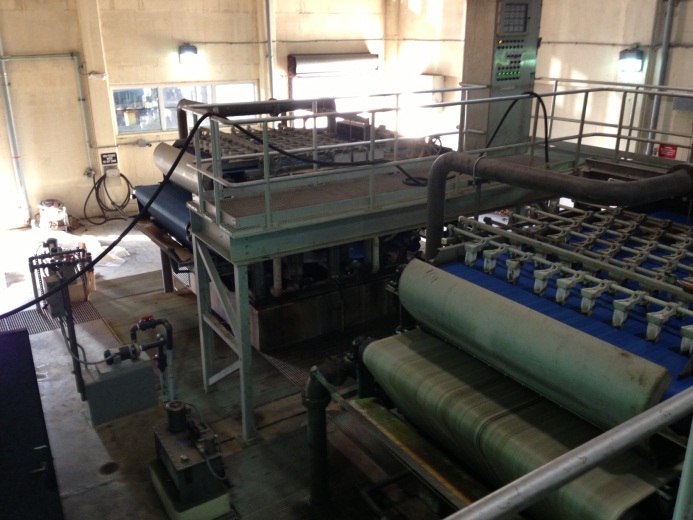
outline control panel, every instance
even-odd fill
[[[494,53],[494,63],[492,79],[492,89],[507,91],[518,89],[527,90],[531,89],[534,81],[535,74],[541,2],[537,0],[527,0],[522,2],[502,0],[498,4]]]

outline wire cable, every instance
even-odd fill
[[[86,353],[82,345],[76,342],[76,346],[81,350],[84,360],[81,359],[74,354],[70,348],[70,341],[65,331],[64,318],[60,316],[58,319],[65,344],[68,352],[73,359],[86,366],[97,365],[105,362],[106,360],[102,360],[94,362],[89,362],[86,357]]]
[[[212,476],[218,480],[226,482],[227,481],[226,470],[224,466],[222,460],[222,467],[224,471],[224,474],[220,476],[213,468],[209,459],[206,453],[202,449],[202,453],[206,463],[209,471]]]
[[[108,190],[107,181],[108,177],[104,175],[94,182],[92,187],[85,200],[83,207],[83,213],[87,221],[93,225],[102,225],[109,221],[116,219],[107,215],[110,212],[117,212],[121,214],[117,219],[127,220],[129,216],[125,214],[124,210],[131,200],[134,188],[130,181],[124,174],[120,173],[120,177],[125,181],[127,187],[127,191],[122,201],[118,202],[114,200]],[[101,212],[100,221],[95,221],[91,218],[87,216],[87,206],[93,195]],[[104,199],[102,192],[106,195],[107,200]]]
[[[202,115],[191,130],[182,147],[181,150],[168,171],[148,202],[143,207],[141,211],[132,219],[123,232],[108,246],[103,251],[84,267],[84,271],[90,270],[116,247],[121,240],[127,235],[144,216],[170,179],[174,171],[182,159],[195,134],[201,125],[203,121],[214,114],[209,112]],[[76,280],[84,274],[80,271],[65,280],[43,295],[20,306],[10,311],[0,314],[0,320],[4,319],[30,307],[38,304],[45,299],[61,290]]]
[[[545,162],[548,168],[549,162],[548,117],[546,107],[543,100],[540,95],[533,91],[527,91],[522,94],[535,98],[542,108],[544,125],[544,156]],[[492,135],[488,141],[485,147],[489,149],[503,125],[506,119],[511,111],[517,103],[519,101],[527,98],[517,98],[509,105],[495,129]],[[486,152],[482,152],[478,155],[482,156],[486,154]]]

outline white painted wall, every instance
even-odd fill
[[[655,84],[661,53],[661,32],[667,3],[660,0],[622,0],[605,2],[600,0],[544,0],[541,27],[542,45],[538,53],[537,77],[567,78],[586,80],[643,84]],[[689,0],[679,0],[676,5],[666,85],[693,89],[690,67],[693,55],[693,7]],[[670,98],[662,103],[658,128],[683,135],[679,137],[665,137],[672,144],[690,144],[693,127],[692,112],[673,111]],[[620,102],[620,95],[598,94],[590,104],[588,118],[617,121]],[[645,52],[645,65],[641,73],[624,73],[619,71],[618,56],[620,51],[636,44]],[[563,100],[558,103],[563,115],[579,116],[581,105],[577,100],[570,102]],[[637,113],[636,121],[642,126],[650,125],[651,99]],[[565,134],[575,131],[575,126],[557,124],[554,129]],[[688,151],[680,149],[677,158],[681,160],[691,160]],[[614,145],[612,140],[594,140],[590,144]],[[537,85],[538,90],[547,90],[547,86]]]

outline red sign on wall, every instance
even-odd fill
[[[671,145],[660,145],[659,147],[658,156],[661,157],[671,159],[676,159],[678,147]]]

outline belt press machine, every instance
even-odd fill
[[[263,136],[260,117],[255,124],[235,124],[231,118],[217,135],[203,128],[172,174],[171,179],[147,211],[151,219],[140,228],[161,247],[165,270],[192,270],[191,216],[188,205],[202,199],[211,200],[214,167],[219,171],[215,182],[223,187],[222,214],[228,215],[228,226],[240,235],[264,233],[266,202],[263,187],[272,185],[272,210],[284,214],[295,212],[294,222],[302,222],[305,206],[330,204],[332,195],[318,192],[325,181],[317,180],[317,175],[325,170],[361,168],[380,165],[393,159],[421,161],[446,151],[437,139],[395,137],[393,132],[383,127],[373,127],[368,120],[354,114],[335,115],[334,100],[313,101],[275,101],[214,106],[214,112],[225,117],[262,114],[278,115],[287,112],[294,114],[289,121],[274,123]],[[250,294],[253,305],[253,344],[260,349],[273,348],[322,334],[342,325],[342,320],[368,321],[395,310],[382,289],[384,276],[392,272],[401,258],[421,247],[415,230],[400,232],[383,231],[384,237],[374,246],[333,236],[319,239],[312,251],[259,260],[250,272]],[[412,176],[428,169],[427,163],[423,168],[409,166],[382,176],[399,190],[406,189],[422,193],[423,182]],[[174,163],[180,151],[180,140],[175,145],[160,143],[154,151],[154,163],[165,174]],[[211,254],[227,290],[234,291],[233,267],[221,254]],[[303,121],[297,114],[306,110],[308,120],[317,115],[326,121],[325,126],[317,129],[296,127]],[[158,185],[136,187],[135,194],[141,209],[151,199]],[[342,199],[360,197],[366,182],[357,187],[333,188]],[[282,191],[282,183],[286,185],[303,177],[307,178],[305,187],[290,193]],[[351,303],[355,311],[341,316],[326,314],[329,309]],[[202,182],[198,184],[195,148],[201,157]],[[187,137],[186,113],[179,123],[180,138]],[[178,108],[203,106],[184,99]],[[215,145],[221,157],[216,166],[211,154]],[[270,149],[271,155],[263,156],[263,139]],[[223,316],[225,312],[217,302],[214,309]],[[338,242],[334,247],[325,247],[328,242]],[[276,327],[277,321],[284,321],[282,328]],[[376,290],[381,295],[377,298],[371,297]],[[288,314],[299,319],[285,320]],[[337,175],[322,177],[336,179]]]
[[[491,519],[508,517],[512,500],[522,496],[524,488],[514,481],[662,402],[673,399],[693,386],[693,310],[693,230],[680,214],[668,211],[648,214],[605,205],[663,200],[659,207],[677,202],[676,191],[686,200],[693,185],[691,165],[674,166],[667,174],[632,182],[623,177],[613,182],[574,177],[452,153],[439,158],[429,177],[429,213],[426,259],[411,260],[393,282],[403,310],[403,332],[392,337],[365,341],[357,354],[360,396],[351,402],[340,399],[331,385],[339,383],[338,370],[315,370],[305,394],[309,415],[325,395],[319,386],[329,389],[348,411],[366,422],[413,471],[439,491],[459,511],[449,518]],[[521,514],[536,520],[671,519],[691,415],[652,436],[645,436],[635,448],[607,460],[538,501]],[[534,205],[521,211],[482,215],[478,220],[462,216],[443,233],[442,200],[436,200],[436,174],[444,180],[450,171],[468,171],[473,163],[477,176],[527,187],[540,185],[546,190],[597,205]],[[451,483],[435,463],[424,462],[426,453],[415,454],[379,409],[376,397],[392,405],[393,416],[408,423],[456,462],[463,473],[489,491],[507,485],[507,499],[481,513],[465,509],[484,495],[475,484],[451,490]],[[680,498],[690,494],[682,477],[678,501],[687,515],[691,504]],[[314,479],[313,501],[321,501],[324,490]],[[664,185],[668,193],[652,193]]]

